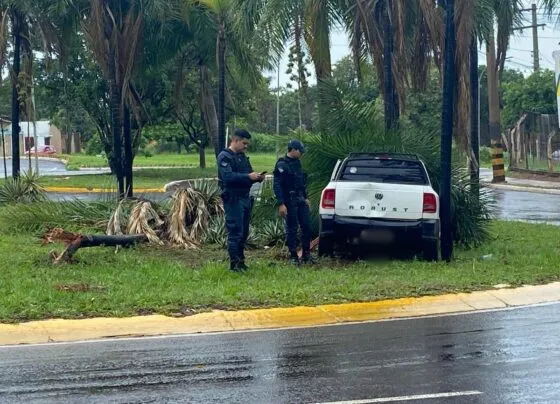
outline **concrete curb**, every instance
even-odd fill
[[[529,286],[513,289],[499,289],[486,291],[414,298],[406,298],[366,303],[355,303],[309,307],[278,308],[234,311],[214,311],[181,318],[175,318],[158,315],[124,318],[98,318],[78,320],[68,320],[58,319],[15,324],[0,324],[0,345],[11,345],[90,340],[95,339],[205,333],[329,325],[351,322],[362,322],[468,312],[547,303],[560,302],[560,281],[542,286]]]

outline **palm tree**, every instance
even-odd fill
[[[31,0],[12,0],[3,2],[0,8],[0,66],[4,66],[4,57],[8,42],[7,33],[10,25],[13,41],[13,60],[10,73],[12,82],[12,174],[15,179],[20,176],[20,114],[22,107],[26,107],[28,118],[31,116],[30,107],[32,100],[31,94],[33,65],[32,52],[32,42],[33,36],[39,37],[43,47],[42,49],[48,60],[56,50],[60,53],[60,36],[55,25],[51,21],[51,7],[45,7]],[[21,71],[22,50],[24,51],[25,59],[24,72]],[[53,0],[49,6],[56,5],[59,0]]]
[[[88,44],[109,83],[110,92],[111,120],[113,135],[113,152],[111,158],[117,179],[119,195],[131,197],[133,193],[133,175],[132,171],[133,151],[132,126],[131,121],[132,115],[139,124],[143,110],[141,98],[134,84],[133,76],[138,58],[139,45],[144,33],[143,29],[146,19],[152,19],[162,21],[181,18],[182,4],[177,0],[153,0],[130,1],[106,0],[92,0],[82,12],[84,17],[81,24]],[[124,165],[123,162],[123,142],[124,144]]]
[[[225,112],[226,90],[226,37],[231,33],[234,5],[233,0],[200,0],[200,4],[204,6],[209,11],[216,30],[216,53],[218,77],[218,109],[217,113],[218,121],[218,135],[216,147],[216,156],[225,146],[226,141],[225,136]]]
[[[329,36],[334,26],[342,24],[347,2],[340,0],[236,0],[239,5],[239,13],[245,16],[242,25],[243,32],[256,41],[271,55],[276,64],[284,50],[286,42],[297,39],[298,29],[302,28],[303,37],[315,69],[315,74],[320,92],[325,81],[331,78],[332,70]],[[325,107],[320,96],[319,101],[319,127],[320,131],[326,113]],[[297,24],[301,18],[302,24]]]
[[[237,10],[235,0],[200,0],[193,2],[198,10],[193,10],[190,22],[193,30],[199,38],[194,39],[199,60],[202,100],[205,120],[208,122],[207,127],[211,129],[209,133],[212,139],[213,125],[212,119],[214,111],[210,95],[210,70],[207,62],[212,59],[208,53],[208,40],[213,33],[215,40],[215,53],[216,67],[218,79],[217,138],[215,145],[216,156],[225,146],[226,107],[227,89],[226,82],[229,63],[234,63],[243,67],[237,71],[242,72],[242,78],[248,80],[250,84],[256,84],[257,80],[260,75],[259,69],[268,64],[246,40],[239,28],[240,22],[245,16]]]

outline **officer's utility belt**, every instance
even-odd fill
[[[249,194],[249,190],[245,191],[246,190],[240,191],[235,191],[227,190],[229,191],[224,191],[221,196],[224,202],[232,201],[236,200],[249,198],[250,192]]]
[[[305,200],[305,194],[301,191],[290,191],[287,193],[290,201],[295,202],[300,202]]]

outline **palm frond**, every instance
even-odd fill
[[[155,230],[159,230],[164,223],[157,212],[156,212],[149,201],[139,201],[133,208],[130,215],[127,230],[127,234],[145,234],[150,242],[163,245],[163,241],[158,236]]]
[[[127,202],[125,198],[118,203],[116,208],[112,214],[108,222],[106,230],[106,235],[123,235],[123,229],[125,225],[125,221],[123,208],[123,204]]]

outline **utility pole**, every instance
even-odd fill
[[[517,30],[521,31],[524,29],[532,29],[533,41],[533,67],[535,72],[540,70],[539,52],[538,35],[538,27],[545,27],[547,24],[537,24],[537,5],[532,3],[531,8],[523,9],[519,11],[526,12],[532,12],[532,21],[531,25],[527,26],[519,27],[513,29],[514,31]]]
[[[276,134],[279,135],[280,133],[280,63],[278,64],[277,81],[277,104],[276,123]]]
[[[279,136],[280,134],[280,61],[278,62],[277,83],[277,102],[276,121],[276,135]],[[278,143],[279,139],[277,136],[276,152],[276,156],[277,160],[279,156],[279,147]]]
[[[455,17],[455,4],[454,0],[447,0],[446,7],[446,25],[444,57],[444,70],[443,91],[442,114],[441,149],[440,209],[441,237],[441,254],[443,260],[450,262],[453,255],[452,223],[451,204],[451,165],[454,107],[455,107],[456,69],[455,60],[456,56]]]
[[[471,145],[470,168],[471,190],[476,197],[479,197],[479,160],[480,108],[480,103],[479,88],[480,82],[478,70],[478,39],[475,33],[472,36],[470,48],[470,76],[471,98],[471,132],[470,141]]]

